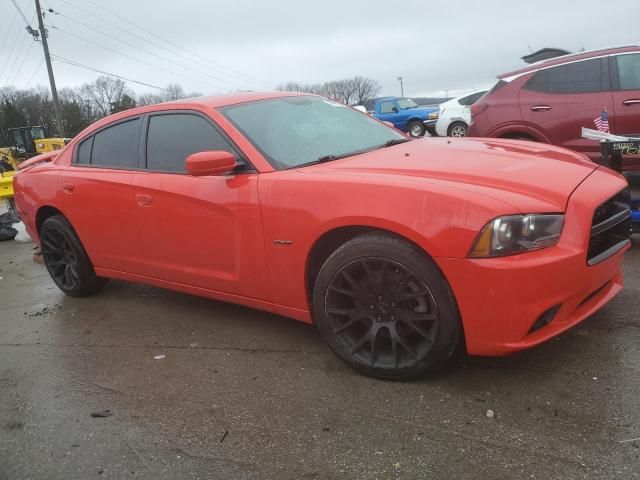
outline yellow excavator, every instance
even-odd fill
[[[8,204],[9,210],[16,214],[13,199],[14,194],[13,189],[13,177],[17,171],[19,163],[36,155],[62,149],[71,139],[67,138],[48,138],[43,126],[27,126],[27,127],[13,128],[8,130],[10,138],[13,140],[13,146],[7,147],[0,147],[0,200],[5,200]]]

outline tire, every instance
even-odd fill
[[[321,268],[314,285],[312,307],[315,321],[323,337],[335,353],[350,366],[369,376],[390,380],[406,380],[420,377],[444,364],[455,351],[463,334],[457,305],[446,280],[432,259],[413,244],[391,235],[371,233],[358,236],[348,241],[332,253]]]
[[[425,132],[425,126],[421,121],[415,120],[407,123],[407,132],[410,136],[415,138],[424,136]]]
[[[100,291],[109,280],[96,276],[93,266],[71,224],[61,215],[55,215],[46,219],[41,226],[39,234],[41,242],[41,249],[44,263],[51,277],[61,291],[70,296],[77,297],[87,296]]]
[[[449,127],[446,134],[450,137],[466,137],[468,133],[468,126],[466,123],[459,121],[452,123]]]
[[[428,132],[430,136],[434,137],[438,137],[437,131],[436,131],[435,127],[436,126],[430,125],[426,127],[426,131]]]

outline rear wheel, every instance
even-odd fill
[[[425,132],[425,128],[424,124],[420,121],[411,121],[407,126],[407,131],[411,137],[419,137],[424,136]]]
[[[322,335],[336,353],[351,366],[368,375],[383,379],[400,380],[418,377],[444,363],[454,351],[461,335],[459,315],[455,301],[446,281],[433,261],[417,247],[399,238],[382,234],[364,234],[349,241],[337,249],[327,260],[319,272],[313,294],[314,319]]]
[[[468,126],[463,122],[454,122],[449,126],[448,131],[448,136],[453,137],[463,137],[467,136]]]
[[[107,279],[96,276],[93,266],[73,228],[63,216],[56,215],[46,219],[43,223],[39,233],[42,253],[45,265],[51,277],[59,288],[67,295],[78,297],[87,296],[98,291],[107,283]]]

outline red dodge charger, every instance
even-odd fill
[[[283,93],[245,93],[219,97],[191,99],[129,110],[101,120],[78,135],[57,157],[28,163],[15,178],[16,204],[31,236],[40,243],[46,267],[57,286],[71,297],[97,293],[110,278],[144,283],[250,306],[316,324],[335,354],[360,371],[380,378],[403,379],[419,376],[445,362],[463,342],[469,354],[500,355],[537,345],[575,325],[610,301],[622,289],[621,262],[629,243],[629,195],[625,178],[568,150],[536,143],[499,139],[410,139],[361,112],[318,96]]]

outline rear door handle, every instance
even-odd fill
[[[542,111],[546,111],[551,110],[551,107],[547,105],[537,105],[532,107],[531,106],[531,110],[535,112]]]
[[[64,192],[67,193],[72,193],[74,189],[74,184],[72,183],[63,183],[62,186]]]
[[[147,207],[151,205],[153,201],[153,200],[152,196],[143,194],[136,194],[136,200],[139,206],[143,207]]]
[[[637,104],[640,104],[640,99],[628,99],[622,102],[625,106],[629,106]]]

